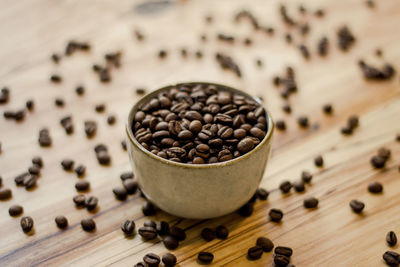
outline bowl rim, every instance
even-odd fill
[[[142,152],[149,157],[162,163],[173,166],[194,169],[215,168],[227,166],[234,164],[249,157],[257,151],[268,142],[271,140],[273,133],[274,128],[274,124],[270,113],[264,106],[258,98],[254,97],[243,91],[229,86],[211,82],[203,82],[181,82],[174,84],[165,86],[161,88],[155,90],[149,93],[144,96],[132,106],[129,112],[126,122],[125,126],[127,135],[130,142],[134,145]],[[267,115],[268,128],[267,132],[265,136],[257,146],[247,153],[236,158],[227,161],[214,163],[198,164],[182,163],[169,160],[158,156],[152,153],[143,147],[136,139],[133,134],[132,127],[131,127],[133,120],[133,115],[137,110],[140,105],[147,100],[148,100],[161,92],[180,85],[186,85],[184,84],[195,85],[213,85],[222,89],[233,92],[233,93],[237,93],[255,101],[263,107]]]

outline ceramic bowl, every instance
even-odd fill
[[[268,130],[263,140],[251,151],[239,157],[225,162],[210,164],[187,164],[170,161],[153,154],[142,146],[135,138],[132,131],[132,122],[138,107],[163,91],[169,89],[174,86],[167,86],[152,92],[145,96],[133,106],[129,114],[126,126],[128,151],[132,167],[140,187],[143,192],[150,201],[163,210],[171,214],[181,217],[195,219],[203,219],[216,217],[228,214],[236,210],[246,203],[253,195],[258,187],[263,175],[270,153],[274,126],[270,115],[267,110]],[[193,82],[193,84],[213,85],[230,92],[239,94],[256,101],[261,104],[259,100],[239,90],[226,86],[217,84],[200,82]]]

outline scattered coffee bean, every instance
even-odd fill
[[[286,130],[286,125],[285,121],[281,120],[277,120],[275,123],[275,125],[277,129],[282,131]]]
[[[247,255],[248,259],[252,260],[256,260],[260,258],[261,258],[263,251],[262,247],[258,246],[255,246],[250,248],[249,247]]]
[[[40,146],[43,147],[47,147],[51,146],[52,142],[52,138],[51,137],[48,129],[41,129],[39,133],[39,137],[38,141]]]
[[[81,225],[83,230],[89,232],[94,231],[96,227],[95,221],[93,219],[89,218],[87,219],[85,219],[81,220]]]
[[[367,6],[367,7],[372,8],[376,7],[375,6],[375,2],[371,0],[369,0],[365,1],[365,2]]]
[[[177,260],[176,256],[170,253],[167,253],[162,256],[162,261],[166,267],[172,267],[176,265],[177,261]]]
[[[91,121],[89,120],[84,122],[84,130],[86,134],[87,137],[90,138],[94,136],[96,134],[97,130],[97,123],[95,121]]]
[[[97,104],[95,107],[95,111],[98,113],[100,113],[104,112],[106,108],[105,104]]]
[[[239,214],[244,217],[248,217],[252,214],[254,209],[254,205],[253,203],[249,201],[249,202],[243,205],[239,210]]]
[[[285,194],[289,193],[292,187],[292,185],[290,181],[284,181],[280,184],[279,188],[283,194]]]
[[[134,234],[135,228],[135,222],[132,220],[127,220],[123,222],[121,226],[121,230],[123,231],[125,235],[130,236],[132,236]]]
[[[274,246],[273,242],[269,239],[265,237],[259,237],[256,242],[256,245],[260,247],[261,247],[264,252],[271,252],[274,247]]]
[[[289,257],[291,257],[293,253],[293,250],[291,248],[282,246],[277,246],[274,251],[275,254],[278,255],[283,255]]]
[[[268,198],[269,194],[269,193],[266,189],[262,188],[258,188],[256,191],[257,198],[260,200],[266,200]]]
[[[80,207],[84,207],[86,202],[86,197],[84,195],[80,194],[81,195],[77,195],[73,197],[73,201],[76,205],[76,206]]]
[[[86,171],[86,167],[83,165],[79,165],[74,169],[76,170],[74,170],[77,176],[80,177],[84,176]]]
[[[308,209],[312,209],[317,208],[319,202],[317,198],[313,197],[307,197],[304,201],[303,203],[304,207]]]
[[[129,179],[133,179],[134,177],[134,173],[132,172],[125,172],[120,175],[120,179],[123,181]]]
[[[136,88],[135,92],[136,92],[137,95],[144,95],[146,93],[146,89],[144,88]]]
[[[144,227],[140,227],[138,230],[140,236],[147,240],[151,240],[156,238],[157,236],[157,232],[155,228],[147,226],[142,226]]]
[[[229,70],[235,73],[237,77],[239,77],[240,78],[242,76],[241,71],[238,64],[229,56],[221,53],[217,53],[215,57],[221,68],[224,69]]]
[[[40,174],[40,167],[36,165],[34,165],[28,168],[28,172],[32,175],[34,175],[39,176]]]
[[[333,110],[333,108],[331,104],[325,104],[323,107],[323,112],[328,115],[332,114]]]
[[[27,100],[26,103],[26,107],[28,111],[33,111],[34,109],[34,101],[30,99],[31,100]]]
[[[81,86],[77,86],[75,90],[76,94],[80,96],[84,95],[85,91],[85,88],[84,87],[80,85]]]
[[[41,157],[37,156],[37,157],[32,158],[32,164],[33,164],[41,168],[43,167],[43,161]]]
[[[204,228],[201,232],[201,234],[200,234],[203,239],[208,242],[213,240],[213,238],[214,240],[216,235],[215,230],[214,230],[210,228]]]
[[[156,227],[157,233],[160,235],[165,235],[169,234],[170,229],[169,225],[166,221],[162,221],[158,223]]]
[[[383,254],[383,258],[385,262],[388,266],[394,267],[398,267],[400,264],[400,254],[396,252],[392,251],[387,251]]]
[[[169,235],[168,235],[163,238],[163,243],[166,248],[170,250],[172,250],[176,249],[179,245],[179,241],[175,238]]]
[[[225,226],[221,225],[216,227],[216,236],[218,239],[222,239],[223,240],[228,238],[229,232],[229,231]]]
[[[297,180],[299,181],[295,181],[293,184],[293,186],[296,192],[304,192],[305,188],[305,184],[304,184],[303,180]]]
[[[145,216],[150,216],[156,214],[156,207],[150,202],[146,202],[142,207],[142,211]]]
[[[65,101],[61,98],[56,98],[55,101],[55,105],[58,107],[64,107],[65,103]]]
[[[314,162],[315,166],[320,167],[322,167],[324,165],[324,161],[321,155],[318,155],[318,156],[314,158]]]
[[[302,55],[306,60],[310,59],[311,56],[307,46],[303,44],[301,44],[300,46],[299,44],[299,49]]]
[[[371,182],[368,186],[368,190],[370,193],[377,194],[381,193],[383,191],[383,187],[381,183],[377,182]]]
[[[34,225],[34,223],[33,219],[29,216],[26,216],[21,218],[20,223],[22,229],[24,233],[29,233],[32,229]]]
[[[338,41],[339,48],[343,51],[346,51],[350,49],[354,44],[356,40],[354,36],[351,32],[349,28],[346,26],[342,26],[338,31],[337,33]]]
[[[312,179],[313,175],[312,177],[312,174],[307,171],[303,171],[301,175],[301,178],[304,183],[310,183]]]
[[[361,213],[363,210],[365,206],[366,205],[362,202],[358,200],[351,200],[350,202],[350,206],[355,213]]]
[[[89,182],[84,180],[79,180],[81,181],[78,181],[75,185],[76,190],[80,192],[81,191],[85,191],[89,190],[90,186],[90,183]]]
[[[21,215],[23,212],[23,207],[19,205],[14,205],[9,208],[9,215],[14,217],[17,216]]]
[[[37,176],[35,175],[30,175],[25,178],[23,183],[24,187],[28,190],[29,189],[31,189],[35,187],[37,183]]]
[[[91,211],[96,209],[98,202],[98,198],[93,196],[89,196],[85,201],[85,205],[88,211]]]
[[[61,58],[59,54],[54,53],[54,54],[51,55],[51,60],[56,64],[58,64]]]
[[[328,53],[329,46],[329,42],[327,38],[328,37],[323,37],[319,40],[318,45],[318,54],[323,57],[327,55]]]
[[[146,267],[145,263],[142,262],[138,262],[138,263],[133,266],[135,267]]]
[[[182,241],[186,239],[186,235],[185,231],[181,228],[176,226],[174,226],[170,228],[170,232],[169,234],[173,237],[177,239],[178,241]]]
[[[211,253],[209,252],[200,252],[198,255],[198,261],[201,263],[205,264],[209,264],[213,261],[214,257],[215,256]]]
[[[66,171],[70,171],[72,170],[74,165],[74,161],[70,159],[66,159],[62,160],[61,164],[64,170]]]
[[[290,258],[286,256],[282,255],[278,255],[280,254],[274,256],[274,263],[276,267],[287,267],[290,261]]]
[[[107,123],[110,125],[114,125],[116,121],[116,119],[115,115],[109,115],[107,118]]]
[[[387,244],[391,247],[394,247],[397,243],[397,238],[396,234],[392,231],[391,231],[389,232],[388,232],[386,236],[386,240]]]
[[[124,140],[122,141],[121,142],[121,146],[124,151],[127,151],[127,145],[125,140]]]
[[[57,74],[54,74],[50,76],[50,81],[54,83],[58,83],[62,82],[62,78],[61,76]]]
[[[123,181],[123,185],[126,190],[127,194],[131,195],[136,193],[136,192],[138,188],[138,183],[132,179],[128,179]]]
[[[371,165],[375,168],[377,169],[381,169],[385,167],[386,163],[386,161],[384,157],[380,156],[373,156],[370,161]]]
[[[155,267],[159,266],[160,261],[161,261],[159,256],[153,253],[147,253],[143,258],[144,263],[148,266],[151,267]]]
[[[269,212],[269,216],[271,221],[279,223],[282,220],[283,216],[283,212],[281,210],[277,209],[271,209]]]
[[[117,187],[112,190],[115,196],[118,200],[125,200],[127,197],[127,190],[123,187]]]
[[[14,180],[17,186],[22,186],[24,184],[24,180],[29,176],[30,176],[29,172],[25,172],[15,177]]]
[[[58,228],[63,229],[67,228],[68,226],[68,221],[66,217],[64,216],[58,216],[55,218],[55,222]]]
[[[305,116],[300,116],[297,121],[300,127],[305,128],[309,126],[309,122],[307,117]]]

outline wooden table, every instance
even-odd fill
[[[120,184],[119,174],[130,169],[127,153],[122,150],[120,143],[124,138],[124,125],[129,109],[140,98],[135,95],[135,87],[145,87],[151,90],[175,82],[198,80],[225,83],[263,97],[275,120],[285,119],[288,129],[283,132],[275,131],[273,153],[261,185],[271,191],[268,201],[256,202],[254,214],[249,219],[233,214],[216,219],[203,221],[183,220],[161,212],[150,218],[171,222],[187,229],[187,238],[174,253],[181,266],[195,266],[198,252],[209,251],[215,254],[214,266],[271,266],[272,253],[265,253],[259,261],[246,260],[247,249],[254,245],[258,236],[267,236],[277,245],[291,246],[294,251],[292,262],[297,266],[383,266],[382,254],[389,249],[385,242],[385,234],[392,229],[400,235],[400,144],[394,140],[400,130],[400,103],[399,76],[388,82],[366,82],[356,63],[361,58],[378,65],[387,60],[400,68],[399,24],[400,1],[396,0],[377,1],[375,9],[368,8],[362,0],[340,1],[303,1],[309,15],[298,14],[298,1],[287,1],[288,11],[297,19],[310,22],[311,31],[308,37],[301,37],[296,30],[289,30],[279,18],[279,2],[259,0],[210,1],[175,1],[152,10],[135,7],[135,1],[52,1],[48,0],[26,1],[3,0],[0,4],[1,63],[0,68],[1,86],[10,86],[11,98],[7,105],[0,105],[0,112],[22,108],[30,97],[36,104],[35,111],[27,114],[24,122],[18,123],[0,118],[0,141],[4,150],[0,155],[0,174],[3,178],[3,188],[12,188],[12,200],[0,202],[0,266],[50,265],[93,266],[132,266],[150,251],[161,255],[167,251],[160,241],[143,242],[138,234],[132,239],[125,238],[120,229],[121,221],[133,218],[139,228],[147,218],[140,212],[144,200],[136,195],[123,202],[116,200],[110,190]],[[66,157],[88,166],[86,179],[92,183],[89,194],[99,197],[99,209],[95,214],[75,207],[71,199],[76,193],[74,185],[78,180],[74,174],[63,171],[59,163]],[[271,82],[273,76],[284,73],[288,64],[295,68],[300,91],[288,100],[294,109],[291,115],[283,113],[281,107],[284,102]],[[91,69],[92,63],[102,63],[104,52],[123,51],[122,67],[112,73],[113,82],[103,85]],[[14,177],[27,169],[34,155],[42,156],[45,164],[36,190],[30,191],[14,186]],[[307,187],[305,193],[283,196],[277,188],[282,179],[298,180],[303,169],[314,173],[312,185]],[[243,8],[252,11],[262,24],[273,26],[276,31],[273,36],[253,31],[248,22],[233,24],[233,16]],[[87,53],[79,52],[55,65],[49,60],[53,52],[62,53],[67,42],[72,39],[91,42],[93,48]],[[13,218],[8,215],[8,209],[13,203],[24,206],[24,215],[34,217],[35,231],[33,235],[24,235],[19,224],[20,217]],[[238,61],[243,73],[243,79],[220,69],[214,58],[217,51],[223,51]],[[357,37],[357,43],[346,54],[337,48],[336,30],[345,23]],[[198,236],[204,227],[213,227],[225,224],[230,230],[230,238],[206,243]],[[382,146],[392,149],[392,156],[385,169],[379,171],[372,168],[368,160]],[[112,159],[111,167],[100,167],[92,149],[99,143],[107,143]],[[351,137],[340,135],[340,129],[351,114],[360,115],[360,126]],[[38,130],[47,126],[54,141],[52,148],[40,148],[37,142]],[[316,56],[316,43],[324,34],[330,39],[330,51],[326,59]],[[88,119],[96,120],[99,126],[97,135],[89,141],[84,134],[83,122]],[[59,123],[59,118],[72,114],[76,133],[67,136]],[[81,230],[80,219],[94,217],[98,228],[94,234]],[[284,210],[283,222],[279,224],[269,222],[267,213],[272,207]],[[349,208],[350,199],[361,199],[366,205],[363,215],[355,215]],[[303,209],[303,198],[314,195],[320,201],[318,209],[311,211]],[[214,36],[219,32],[233,34],[238,40],[234,45],[218,42]],[[372,180],[384,184],[384,193],[380,195],[369,194],[366,187]],[[57,230],[54,219],[57,215],[66,215],[71,226],[65,231]],[[308,44],[312,54],[311,61],[304,60],[296,47],[301,42]],[[299,115],[308,115],[312,126],[305,130],[298,127],[296,121]],[[321,153],[326,163],[322,169],[315,168],[312,159]],[[331,102],[335,110],[332,116],[323,115],[322,105]],[[62,74],[63,82],[56,85],[49,82],[49,76],[54,73]],[[139,29],[147,36],[143,42],[136,41],[133,34],[134,29]],[[94,105],[106,102],[106,112],[100,115],[94,111]],[[119,121],[113,126],[107,126],[107,114],[115,114]],[[74,90],[80,83],[87,89],[84,97],[77,96]],[[65,98],[65,108],[56,108],[53,101],[57,97]],[[286,44],[284,36],[287,31],[293,32],[294,44]],[[326,11],[325,18],[317,18],[312,14],[319,7]],[[169,51],[165,60],[156,58],[160,48]],[[189,50],[188,59],[182,59],[179,52],[183,46]],[[241,41],[250,36],[254,43],[247,48]],[[375,56],[375,48],[383,49],[383,60]],[[255,66],[256,57],[265,61],[262,69]],[[215,20],[207,26],[204,17],[211,14]],[[193,53],[200,49],[205,56],[198,60]],[[209,37],[205,43],[200,40],[202,33]]]

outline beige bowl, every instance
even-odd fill
[[[143,103],[148,101],[162,91],[167,90],[174,86],[168,86],[150,93],[142,98],[130,111],[126,126],[128,151],[131,163],[141,189],[151,202],[166,212],[180,217],[196,219],[203,219],[216,217],[228,214],[238,209],[252,197],[258,187],[263,176],[266,164],[269,157],[274,126],[270,115],[267,110],[268,130],[263,140],[251,151],[237,158],[225,162],[210,164],[187,164],[170,161],[153,154],[138,143],[132,132],[132,121],[139,106]],[[230,87],[211,83],[196,82],[192,84],[214,85],[225,90],[259,101],[246,93]]]

